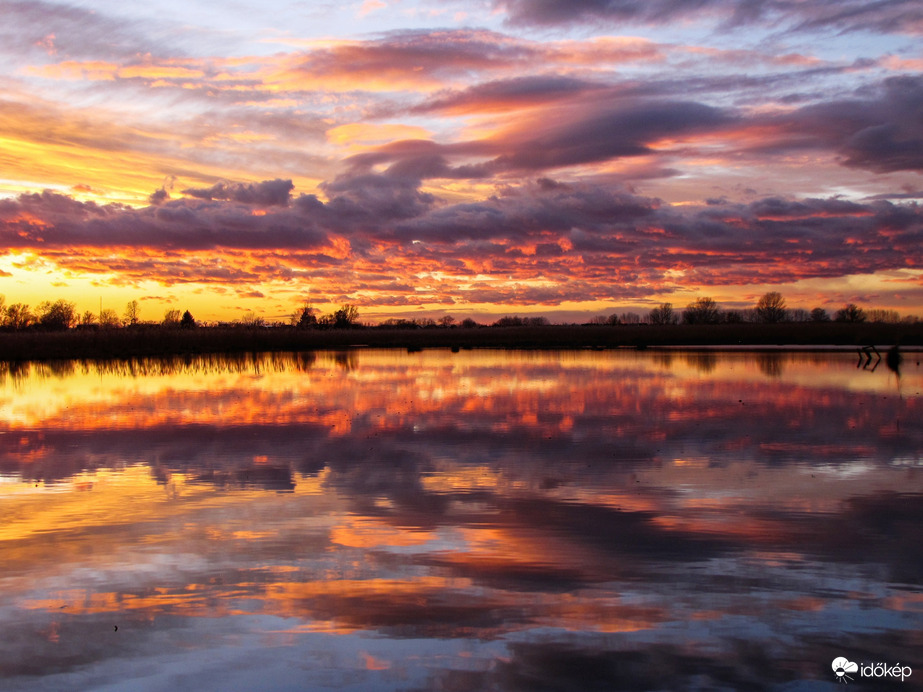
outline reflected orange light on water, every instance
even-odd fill
[[[0,389],[0,554],[4,567],[0,605],[17,634],[53,666],[85,646],[77,632],[101,628],[148,637],[194,620],[203,634],[192,646],[206,648],[236,637],[242,627],[278,647],[298,647],[305,637],[356,637],[466,644],[445,654],[454,666],[472,642],[512,642],[535,636],[644,638],[682,646],[725,647],[721,627],[743,637],[813,628],[806,618],[849,610],[859,593],[875,593],[879,617],[920,612],[919,601],[896,584],[913,580],[919,551],[913,547],[923,483],[920,370],[909,366],[902,374],[858,372],[850,355],[785,355],[767,365],[765,354],[446,352],[358,352],[111,364],[32,365],[7,374]],[[350,651],[349,664],[382,674],[409,665],[396,651],[363,645]],[[843,535],[872,536],[860,549]]]

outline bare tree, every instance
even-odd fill
[[[650,311],[649,318],[650,323],[654,325],[670,325],[678,323],[679,319],[675,312],[671,303],[663,303]]]
[[[21,303],[16,303],[8,306],[4,313],[4,326],[14,330],[22,330],[33,324],[35,318],[28,305]]]
[[[830,317],[825,309],[820,307],[816,307],[811,310],[810,315],[811,321],[816,322],[825,322],[830,321]]]
[[[866,316],[864,310],[853,303],[849,303],[841,309],[836,312],[834,319],[838,322],[858,323],[866,321]]]
[[[733,309],[725,311],[720,317],[720,321],[730,324],[739,324],[747,321],[747,316],[744,311]]]
[[[626,325],[633,325],[640,324],[642,318],[637,313],[631,312],[626,312],[619,315],[620,323]]]
[[[358,308],[354,305],[350,304],[345,304],[333,314],[333,326],[336,328],[347,328],[357,325],[359,314]]]
[[[255,313],[254,311],[250,310],[240,319],[239,324],[245,327],[254,329],[265,327],[265,322],[263,318]]]
[[[39,309],[38,324],[45,329],[59,331],[69,329],[76,321],[76,309],[74,303],[69,302],[62,299],[54,302],[46,301],[39,305]]]
[[[867,321],[875,323],[897,323],[901,320],[900,315],[896,310],[882,309],[869,309],[867,312]]]
[[[113,309],[108,308],[100,310],[100,326],[104,328],[113,328],[121,326],[121,322],[116,312]]]
[[[786,303],[780,292],[772,291],[764,294],[759,300],[756,307],[756,313],[759,321],[766,323],[777,323],[785,320],[787,315]]]
[[[133,300],[127,303],[125,313],[124,312],[125,323],[130,326],[138,324],[140,319],[140,314],[139,305],[137,300]]]
[[[181,316],[179,309],[168,309],[166,312],[162,323],[164,327],[176,328],[180,326]]]
[[[318,324],[317,311],[313,306],[310,300],[304,299],[301,306],[295,310],[290,319],[291,325],[301,329],[314,327]]]
[[[687,324],[715,324],[720,322],[720,312],[717,304],[711,297],[699,297],[692,303],[687,306],[683,313],[683,321]]]

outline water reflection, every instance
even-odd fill
[[[0,395],[0,609],[0,671],[4,689],[462,689],[817,689],[836,684],[829,665],[835,657],[923,666],[920,658],[923,561],[921,370],[915,356],[905,359],[900,372],[856,370],[855,354],[592,352],[351,352],[20,366],[6,372]]]

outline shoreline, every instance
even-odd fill
[[[0,332],[0,361],[11,362],[55,360],[97,360],[226,353],[289,352],[367,348],[420,350],[447,348],[454,351],[479,348],[523,350],[648,349],[755,351],[842,351],[874,346],[882,355],[895,344],[905,351],[923,350],[923,324],[815,323],[781,323],[777,324],[657,325],[558,325],[514,327],[391,329],[375,327],[300,330],[290,327],[247,328],[241,327],[201,327],[185,330],[152,325],[106,330],[71,330],[59,332]]]

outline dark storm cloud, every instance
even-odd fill
[[[534,75],[487,82],[462,90],[451,90],[439,93],[413,109],[413,112],[449,111],[458,112],[491,110],[530,106],[571,98],[582,93],[602,88],[602,85],[579,79],[557,75]]]
[[[689,19],[713,19],[726,26],[742,26],[760,23],[797,30],[817,30],[827,28],[843,32],[858,31],[872,31],[886,33],[919,33],[923,17],[923,10],[916,0],[887,0],[871,3],[860,0],[823,0],[807,3],[796,0],[653,0],[644,3],[630,0],[495,0],[494,6],[507,12],[510,23],[525,25],[554,25],[587,22],[666,24]]]
[[[0,200],[0,237],[7,247],[88,247],[147,247],[167,249],[250,248],[257,249],[318,247],[327,241],[326,235],[309,219],[287,207],[272,214],[255,215],[252,206],[230,201],[175,200],[140,209],[119,205],[100,205],[93,202],[81,202],[51,191],[24,194],[15,199]],[[270,181],[266,188],[255,187],[254,191],[263,190],[263,198],[279,200],[280,190],[291,185],[290,181]]]
[[[514,139],[514,150],[504,153],[494,161],[495,169],[543,170],[566,166],[600,162],[616,158],[636,156],[651,153],[650,144],[662,138],[689,135],[721,128],[730,124],[735,118],[719,109],[698,103],[678,101],[661,101],[622,107],[616,103],[608,102],[578,113],[572,110],[547,114],[562,116],[563,122],[554,121],[544,128],[536,128],[537,123],[529,123],[533,127],[510,133]]]
[[[543,178],[532,184],[507,190],[501,195],[476,203],[465,203],[438,208],[425,216],[395,226],[395,236],[411,239],[451,242],[468,239],[522,239],[534,233],[549,231],[566,233],[575,228],[602,230],[617,226],[643,222],[660,205],[657,200],[637,196],[620,189],[610,189],[592,185],[566,184]]]
[[[207,189],[189,189],[183,190],[184,194],[200,199],[211,200],[227,200],[260,206],[284,206],[289,204],[291,191],[294,187],[291,180],[276,179],[253,184],[220,182]]]
[[[564,105],[552,106],[534,115],[518,119],[511,127],[484,139],[443,145],[425,140],[398,141],[349,158],[345,162],[354,172],[368,170],[377,165],[390,164],[387,175],[420,178],[479,178],[508,173],[543,172],[565,167],[598,163],[615,159],[653,154],[652,145],[660,140],[720,131],[741,122],[737,116],[723,109],[689,101],[632,99],[608,89],[600,95],[588,94],[586,98],[573,100]],[[456,166],[450,165],[453,158],[469,159],[466,163]],[[464,100],[474,95],[460,96]]]
[[[323,190],[330,196],[329,202],[323,206],[324,218],[332,225],[344,230],[355,224],[363,224],[372,234],[388,222],[420,216],[434,204],[436,197],[419,189],[420,180],[412,176],[392,175],[378,175],[369,173],[335,180],[322,186]]]
[[[923,76],[901,76],[887,79],[879,85],[858,90],[852,99],[833,100],[805,107],[783,117],[767,119],[762,124],[777,128],[778,134],[753,150],[763,153],[775,153],[801,148],[827,148],[841,155],[844,165],[880,172],[890,172],[904,170],[923,171]]]

